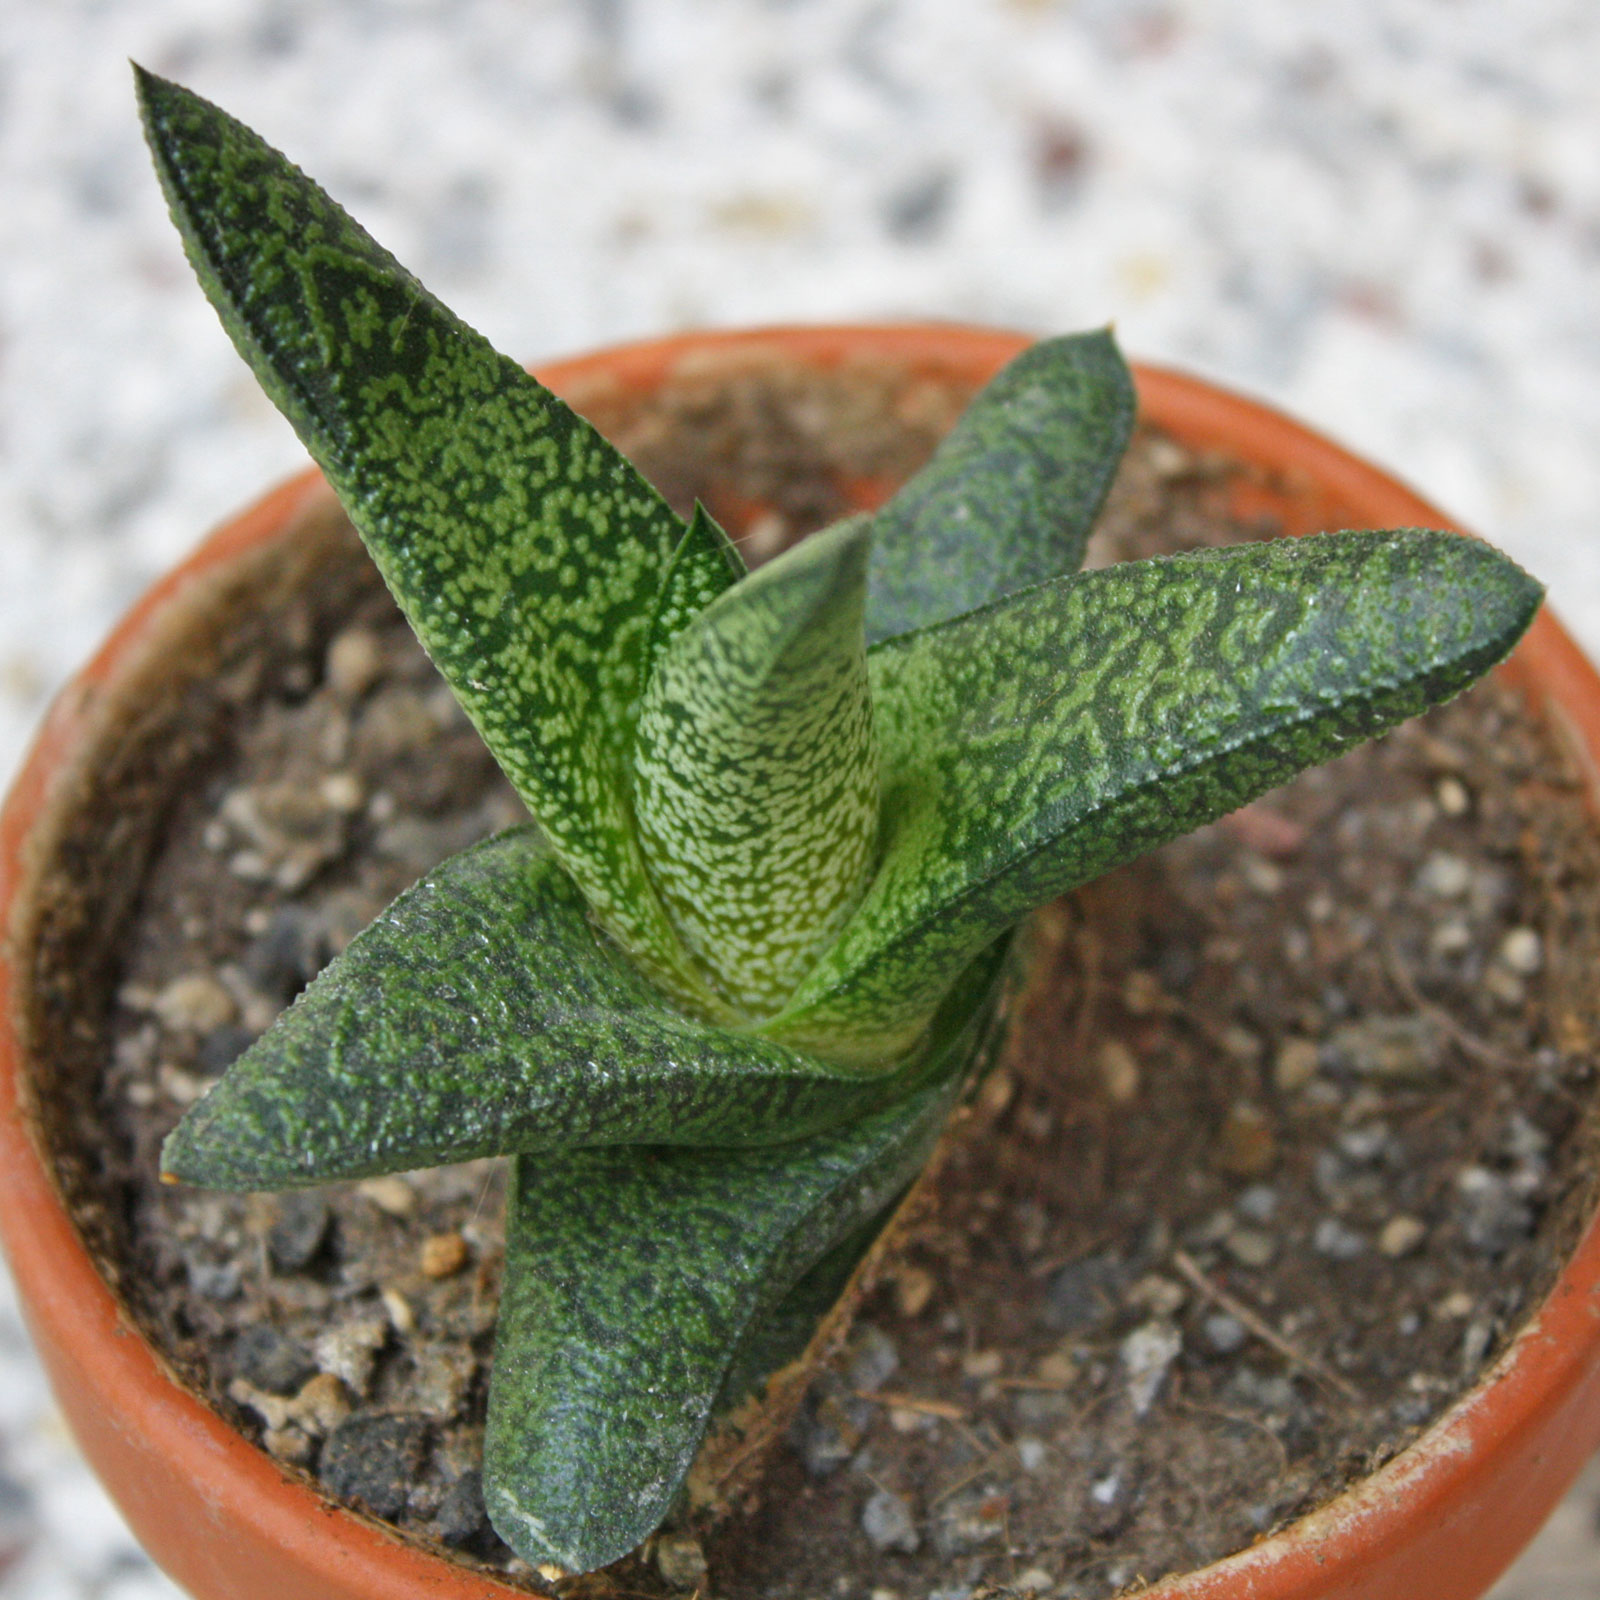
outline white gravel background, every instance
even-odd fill
[[[1254,0],[360,0],[11,0],[0,30],[0,773],[9,775],[48,696],[132,598],[210,526],[301,460],[299,447],[232,353],[187,271],[139,142],[126,57],[213,96],[297,157],[446,299],[508,351],[538,359],[683,326],[940,317],[1055,331],[1115,321],[1126,349],[1273,399],[1384,463],[1533,569],[1592,653],[1600,639],[1600,9],[1589,0],[1343,0],[1337,8]],[[0,1282],[0,1544],[24,1551],[0,1581],[0,1600],[151,1600],[176,1593],[140,1556],[65,1440]],[[1495,1600],[1600,1600],[1593,1470]]]

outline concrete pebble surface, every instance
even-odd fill
[[[980,8],[955,0],[650,0],[445,0],[391,8],[272,0],[65,0],[8,15],[0,47],[0,524],[0,773],[10,774],[49,695],[139,591],[211,525],[302,460],[297,444],[236,361],[185,269],[137,138],[127,56],[218,99],[286,148],[502,349],[541,358],[686,326],[942,317],[1053,331],[1114,321],[1129,351],[1203,372],[1283,404],[1390,466],[1552,584],[1558,608],[1592,652],[1600,648],[1600,283],[1600,11],[1582,0],[1350,0],[1339,8],[1282,6],[1277,0],[996,0]],[[78,1459],[43,1388],[7,1285],[0,1281],[0,1563],[0,1600],[156,1600],[176,1593],[140,1553]],[[1593,1467],[1494,1600],[1600,1600],[1599,1474]],[[1503,982],[1537,966],[1527,939],[1505,949]]]

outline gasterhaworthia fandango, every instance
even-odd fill
[[[870,520],[873,536],[866,624],[869,642],[940,622],[1038,582],[1075,571],[1132,432],[1136,406],[1132,379],[1108,331],[1041,340],[1008,363],[975,398],[931,458]]]
[[[1438,532],[1355,534],[1219,551],[1072,576],[1132,425],[1132,386],[1108,333],[1044,342],[1006,367],[923,470],[881,509],[827,530],[752,576],[703,508],[685,525],[595,431],[439,304],[311,182],[242,126],[185,90],[140,74],[150,144],[190,256],[235,341],[330,477],[418,633],[544,829],[512,831],[444,863],[383,914],[185,1117],[164,1151],[167,1172],[218,1187],[291,1186],[503,1151],[518,1157],[490,1410],[485,1492],[496,1527],[527,1559],[591,1568],[647,1537],[672,1501],[719,1395],[797,1338],[931,1145],[987,1030],[1013,925],[1035,904],[1255,796],[1299,769],[1456,692],[1510,647],[1538,606],[1538,586],[1484,545]]]
[[[551,393],[438,302],[322,190],[252,131],[184,88],[140,71],[137,81],[156,166],[192,263],[228,333],[333,484],[414,629],[605,925],[668,991],[710,1015],[718,1008],[693,975],[642,864],[629,808],[629,760],[656,599],[686,539],[685,525],[620,453]],[[690,553],[716,542],[694,529]],[[707,562],[688,562],[703,590]]]
[[[955,971],[1030,908],[1256,796],[1302,770],[1458,692],[1502,656],[1523,632],[1542,598],[1540,587],[1486,543],[1446,532],[1348,532],[1125,564],[1044,584],[970,615],[886,642],[869,655],[883,766],[885,833],[881,864],[854,917],[766,1031],[842,1062],[881,1059],[913,1040]]]
[[[712,602],[665,647],[656,664],[637,725],[635,806],[646,863],[685,942],[705,962],[721,992],[748,1018],[775,1012],[859,896],[877,838],[879,783],[863,628],[869,533],[854,520],[812,535]]]

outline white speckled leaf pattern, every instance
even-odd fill
[[[158,170],[194,267],[233,340],[332,482],[414,629],[605,925],[668,991],[707,1013],[717,1008],[693,978],[640,859],[629,807],[628,761],[653,612],[685,527],[652,487],[588,424],[439,303],[320,189],[250,130],[187,90],[141,73],[140,92]]]
[[[1538,587],[1484,545],[1439,533],[1358,534],[1216,552],[1069,578],[1132,422],[1132,388],[1108,334],[1046,342],[1007,367],[927,468],[876,516],[837,524],[751,576],[703,510],[685,525],[596,432],[449,313],[304,176],[242,126],[184,90],[140,74],[150,144],[190,255],[229,332],[334,483],[414,627],[544,828],[560,867],[531,833],[505,835],[447,863],[378,921],[182,1125],[167,1147],[173,1170],[230,1185],[302,1182],[493,1151],[518,1152],[484,1488],[498,1528],[527,1557],[589,1568],[632,1547],[668,1509],[730,1370],[796,1276],[858,1231],[914,1173],[975,1057],[1012,923],[1047,898],[1245,801],[1293,772],[1456,692],[1510,647],[1538,606]]]
[[[674,639],[657,662],[638,723],[635,806],[646,861],[677,928],[724,995],[748,1017],[774,1012],[851,909],[866,875],[878,828],[878,766],[862,630],[869,529],[855,521],[820,532],[762,568],[711,605]]]
[[[1037,904],[1242,804],[1305,768],[1458,692],[1507,652],[1534,616],[1541,588],[1485,543],[1453,534],[1410,530],[1329,535],[1125,564],[1044,584],[950,623],[893,639],[869,655],[882,751],[886,828],[882,863],[853,920],[768,1029],[773,1036],[842,1061],[879,1059],[913,1040],[951,979],[979,948]]]

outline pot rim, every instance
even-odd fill
[[[257,1538],[283,1546],[322,1598],[422,1592],[438,1600],[488,1600],[518,1592],[325,1500],[304,1480],[292,1477],[178,1382],[135,1329],[96,1270],[65,1209],[22,1107],[13,920],[19,889],[39,871],[39,825],[65,786],[104,687],[139,661],[166,617],[218,570],[267,544],[330,496],[313,467],[269,492],[147,591],[49,708],[0,814],[0,1233],[36,1339],[63,1401],[91,1370],[104,1393],[69,1410],[80,1433],[89,1407],[126,1448],[155,1448],[177,1474],[203,1485],[210,1517],[238,1517]],[[1249,1600],[1475,1594],[1479,1588],[1440,1586],[1471,1523],[1482,1588],[1512,1559],[1600,1440],[1600,1217],[1592,1216],[1554,1287],[1496,1363],[1402,1453],[1324,1506],[1236,1555],[1154,1585],[1151,1600]],[[629,392],[652,387],[689,363],[758,359],[765,349],[822,368],[879,360],[980,381],[1031,342],[1027,335],[942,322],[881,325],[779,326],[651,339],[541,365],[537,376],[559,393],[601,382]],[[1187,444],[1264,465],[1285,487],[1310,486],[1369,525],[1458,526],[1393,477],[1269,406],[1171,368],[1135,364],[1141,414]],[[1590,779],[1591,803],[1600,791],[1600,677],[1546,608],[1502,672],[1565,731]],[[210,1571],[158,1550],[180,1581],[205,1582]]]

